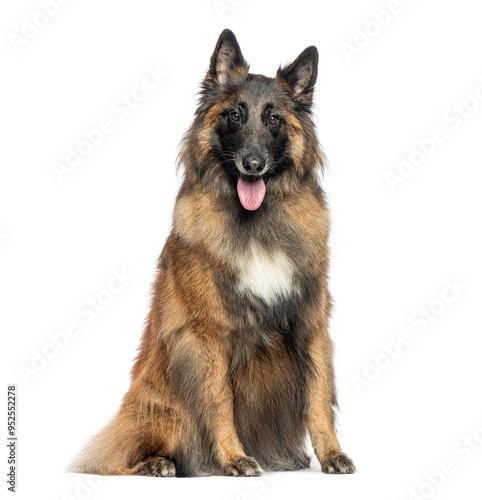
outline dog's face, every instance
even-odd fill
[[[318,55],[315,47],[309,47],[290,65],[279,69],[275,78],[251,74],[232,31],[226,30],[221,34],[211,60],[211,64],[203,84],[200,106],[193,126],[186,137],[186,141],[195,141],[195,148],[198,153],[197,158],[186,158],[181,151],[181,161],[197,161],[196,171],[199,176],[217,185],[223,182],[236,194],[245,210],[254,211],[260,207],[266,195],[266,184],[282,174],[302,179],[319,159],[319,152],[310,150],[307,145],[315,143],[310,134],[314,134],[314,126],[310,115],[314,85],[316,80]]]
[[[250,76],[235,89],[229,99],[224,102],[224,110],[219,117],[218,123],[215,129],[215,141],[217,152],[228,155],[228,159],[232,159],[238,175],[248,175],[261,176],[273,171],[275,164],[279,164],[288,154],[288,139],[286,125],[286,116],[289,111],[289,103],[276,81],[260,76]]]

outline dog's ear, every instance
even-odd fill
[[[310,46],[301,53],[294,62],[279,68],[277,73],[276,78],[281,80],[287,83],[293,99],[303,105],[310,107],[312,102],[314,87],[317,78],[318,54],[316,47]]]
[[[235,35],[231,30],[225,29],[220,36],[210,61],[210,66],[205,79],[204,84],[205,88],[208,89],[218,86],[224,86],[235,76],[246,76],[248,72],[249,67],[243,56]]]

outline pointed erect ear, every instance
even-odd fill
[[[294,100],[302,104],[311,106],[314,87],[317,78],[318,54],[316,47],[310,46],[301,53],[295,61],[278,70],[276,79],[280,79],[287,83],[289,87]]]
[[[244,74],[248,73],[249,67],[243,56],[235,35],[231,30],[225,29],[220,36],[210,62],[210,67],[206,76],[205,85],[211,88],[217,85],[223,86],[227,84],[236,70],[242,70],[238,73]]]

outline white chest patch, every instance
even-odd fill
[[[282,252],[278,251],[272,252],[268,252],[257,245],[253,243],[247,253],[242,256],[238,259],[239,278],[238,279],[238,287],[241,292],[250,292],[262,299],[271,304],[276,303],[280,298],[290,296],[295,290],[293,279],[293,268],[291,263],[287,256]]]

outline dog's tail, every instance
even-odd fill
[[[132,419],[127,416],[122,408],[108,425],[91,439],[80,453],[70,464],[67,469],[68,472],[104,475],[133,475],[136,471],[131,467],[134,452],[136,448],[136,433],[132,426]]]

